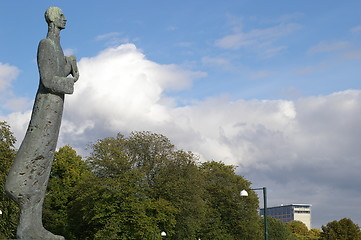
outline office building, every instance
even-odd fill
[[[303,222],[308,228],[309,229],[311,229],[311,205],[309,204],[291,204],[289,205],[284,205],[272,207],[267,208],[267,215],[273,217],[282,221],[283,222],[287,222],[291,221],[296,220]],[[263,216],[264,214],[264,209],[260,209],[260,215]]]

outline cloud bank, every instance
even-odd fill
[[[74,95],[67,96],[62,128],[58,146],[69,144],[85,154],[84,147],[100,138],[114,136],[119,132],[126,134],[132,131],[148,130],[166,135],[177,147],[198,153],[202,161],[211,160],[221,161],[238,166],[237,171],[255,184],[255,187],[267,186],[269,190],[270,204],[311,203],[314,207],[314,223],[316,227],[335,219],[334,216],[348,217],[361,224],[361,219],[350,206],[361,200],[360,182],[361,152],[359,145],[361,141],[361,90],[346,90],[326,96],[315,96],[300,98],[294,101],[278,100],[231,100],[226,97],[215,96],[202,101],[193,100],[191,104],[181,106],[168,92],[185,91],[191,87],[194,80],[205,77],[206,73],[185,70],[176,65],[162,65],[146,59],[143,53],[132,44],[125,44],[117,47],[106,49],[94,57],[82,58],[79,62],[81,77],[77,82]],[[22,111],[14,111],[8,114],[0,111],[0,117],[11,125],[17,138],[21,141],[30,116],[30,110]],[[5,75],[10,70],[6,67],[0,69],[1,87],[6,88],[13,78],[12,74]],[[316,216],[323,211],[333,212],[328,216],[321,219]],[[341,207],[334,209],[339,203],[343,203]]]

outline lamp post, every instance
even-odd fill
[[[261,187],[263,188],[259,188],[249,189],[252,190],[263,190],[264,206],[264,217],[263,215],[264,219],[264,239],[267,240],[268,240],[268,231],[267,214],[267,202],[266,187]],[[242,190],[240,193],[240,196],[245,197],[249,196],[248,195],[248,192],[246,190]]]

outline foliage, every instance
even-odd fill
[[[73,229],[78,235],[78,239],[147,239],[147,235],[151,236],[154,230],[154,222],[161,221],[166,222],[168,219],[171,224],[172,220],[167,218],[169,212],[174,211],[167,202],[158,201],[153,202],[145,197],[142,189],[138,184],[139,177],[130,173],[116,178],[99,178],[94,176],[79,186],[77,198],[74,202],[72,209],[74,214],[76,214],[73,218]],[[159,209],[164,209],[163,214],[158,214]],[[148,211],[154,213],[153,217],[149,216]],[[82,224],[76,224],[77,222]]]
[[[310,240],[316,240],[320,239],[321,234],[321,230],[317,229],[310,229],[305,239]]]
[[[248,189],[250,183],[234,173],[234,167],[217,162],[204,163],[198,166],[198,159],[193,153],[177,150],[165,136],[148,132],[134,132],[128,137],[119,134],[114,138],[107,138],[99,140],[90,146],[92,150],[87,160],[92,170],[93,175],[87,180],[78,185],[75,194],[75,198],[71,205],[73,233],[80,239],[153,239],[155,233],[166,231],[168,237],[176,240],[197,239],[257,239],[260,232],[257,213],[258,201],[256,194],[252,192],[249,198],[241,198],[238,193],[243,189]]]
[[[351,220],[351,219],[347,218],[343,218],[342,220],[329,222],[326,226],[322,226],[321,238],[319,239],[324,240],[360,240],[361,236],[360,227]]]
[[[318,229],[312,229],[308,230],[307,226],[302,222],[297,220],[293,220],[295,221],[292,221],[285,223],[288,229],[292,232],[293,238],[293,239],[298,240],[318,240],[320,237],[321,231]]]
[[[226,165],[220,162],[211,161],[209,162],[202,163],[200,167],[200,171],[204,178],[204,187],[206,192],[203,196],[207,205],[206,213],[207,213],[204,224],[201,239],[260,239],[260,228],[257,211],[258,205],[258,199],[256,194],[252,190],[247,198],[240,196],[240,191],[244,189],[249,189],[250,182],[246,181],[243,177],[236,175],[234,166]]]
[[[292,233],[294,233],[302,235],[306,234],[308,232],[308,228],[307,227],[302,221],[294,220],[295,221],[291,221],[286,223],[287,227],[291,230]]]
[[[293,240],[294,238],[291,231],[287,226],[286,224],[275,218],[268,216],[267,221],[268,219],[268,229],[269,239],[286,240]]]
[[[54,159],[48,185],[46,198],[44,202],[43,219],[44,226],[50,231],[64,236],[68,239],[72,239],[69,223],[70,214],[69,213],[69,206],[73,201],[77,185],[86,177],[91,174],[90,169],[83,160],[81,156],[77,155],[76,151],[69,146],[64,146],[54,153]]]
[[[16,153],[14,146],[16,140],[11,131],[9,125],[5,122],[0,122],[0,188],[2,196],[0,202],[0,210],[3,212],[0,216],[0,239],[8,238],[6,239],[14,238],[15,233],[18,219],[19,210],[15,203],[9,198],[5,195],[4,191],[4,187],[6,179],[11,167],[11,165],[15,157]]]
[[[287,222],[286,225],[288,228],[292,233],[295,238],[300,240],[307,239],[309,232],[307,226],[301,221],[295,220],[293,221]]]
[[[93,230],[81,239],[93,238],[100,239],[110,235],[117,239],[143,239],[152,238],[154,232],[166,231],[168,236],[176,239],[181,229],[194,236],[197,229],[197,219],[202,213],[201,209],[202,200],[200,196],[201,188],[197,185],[198,179],[196,160],[193,154],[177,150],[166,137],[148,132],[134,132],[127,138],[120,134],[115,138],[105,138],[90,146],[93,150],[88,159],[94,174],[93,179],[84,183],[79,190],[74,206],[83,216],[85,228]],[[186,239],[184,236],[178,239]]]

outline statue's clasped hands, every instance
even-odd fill
[[[70,63],[71,68],[71,72],[70,73],[73,77],[75,82],[77,81],[79,77],[79,73],[76,61],[76,56],[74,55],[70,55],[65,57],[68,63]]]

